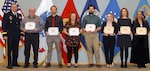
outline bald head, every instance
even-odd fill
[[[29,16],[35,16],[36,9],[32,7],[30,8],[29,9]]]

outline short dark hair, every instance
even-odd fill
[[[89,5],[88,10],[91,6],[92,7],[95,9],[95,6],[93,5]]]

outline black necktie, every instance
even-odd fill
[[[14,11],[14,16],[17,17],[17,13],[15,12]]]

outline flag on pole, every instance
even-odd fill
[[[85,16],[89,14],[88,8],[90,5],[94,5],[95,7],[95,9],[94,14],[100,17],[100,11],[98,7],[97,2],[96,0],[87,0],[86,4],[81,15],[80,22],[82,25],[82,20]],[[85,48],[86,50],[86,45],[84,35],[84,34],[83,32],[80,36],[82,44]]]
[[[137,8],[136,9],[135,13],[134,14],[134,19],[136,16],[137,11],[142,11],[143,15],[146,20],[148,20],[149,24],[150,27],[150,8],[149,10],[150,6],[148,3],[148,0],[140,0]]]
[[[63,21],[64,25],[65,25],[68,20],[68,18],[71,12],[75,12],[76,13],[78,18],[79,18],[79,16],[76,10],[73,0],[68,0],[67,4],[66,5],[62,14]],[[61,39],[62,53],[63,60],[66,65],[68,62],[67,53],[67,49],[65,43],[66,35],[63,33],[62,32]],[[79,50],[81,47],[80,45]]]
[[[38,59],[38,63],[41,64],[45,65],[45,63],[47,55],[48,48],[46,40],[46,36],[44,30],[41,32],[40,33],[40,37],[39,50]],[[46,20],[46,19],[49,15],[50,17],[51,11],[50,13],[50,8],[53,4],[52,0],[42,0],[41,3],[36,12],[36,15],[41,17],[45,24]]]
[[[110,1],[106,9],[103,14],[101,19],[103,23],[104,22],[106,21],[106,15],[109,13],[113,14],[114,16],[115,21],[117,22],[117,18],[118,19],[120,14],[120,10],[119,6],[117,2],[117,0],[110,0]],[[120,50],[120,48],[115,45],[114,50],[114,56],[116,56]],[[103,38],[102,37],[102,33],[100,37],[101,39],[100,38],[101,42]],[[104,47],[102,47],[102,48],[104,52]],[[116,38],[117,40],[117,35]]]
[[[5,45],[5,41],[3,40],[2,31],[2,23],[3,13],[1,9],[0,12],[0,47],[2,47],[3,51],[3,55],[2,60],[5,60],[6,58]]]
[[[1,21],[2,21],[3,14],[9,12],[10,10],[11,4],[17,4],[18,8],[18,11],[17,12],[21,14],[23,19],[24,15],[17,1],[18,0],[5,0],[2,10],[0,10],[0,35],[1,33],[0,38],[0,44],[2,45],[3,49],[3,58],[6,59],[6,54],[5,49],[6,51],[5,44],[5,43],[3,39],[2,38],[2,25]],[[24,39],[21,39],[20,43],[19,41],[19,47],[23,46],[24,42]]]

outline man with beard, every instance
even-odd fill
[[[100,31],[101,27],[101,22],[99,17],[95,15],[94,16],[95,6],[91,5],[88,7],[89,13],[89,15],[85,16],[83,19],[82,23],[82,27],[86,33],[85,34],[85,40],[87,48],[87,53],[89,65],[89,67],[93,67],[93,62],[94,64],[93,59],[93,49],[94,51],[96,62],[97,67],[100,68],[101,67],[100,63],[100,59],[99,46],[100,48],[99,43],[99,35],[98,31]],[[95,26],[94,30],[92,31],[93,30],[89,30],[87,29],[88,25],[92,25]]]

